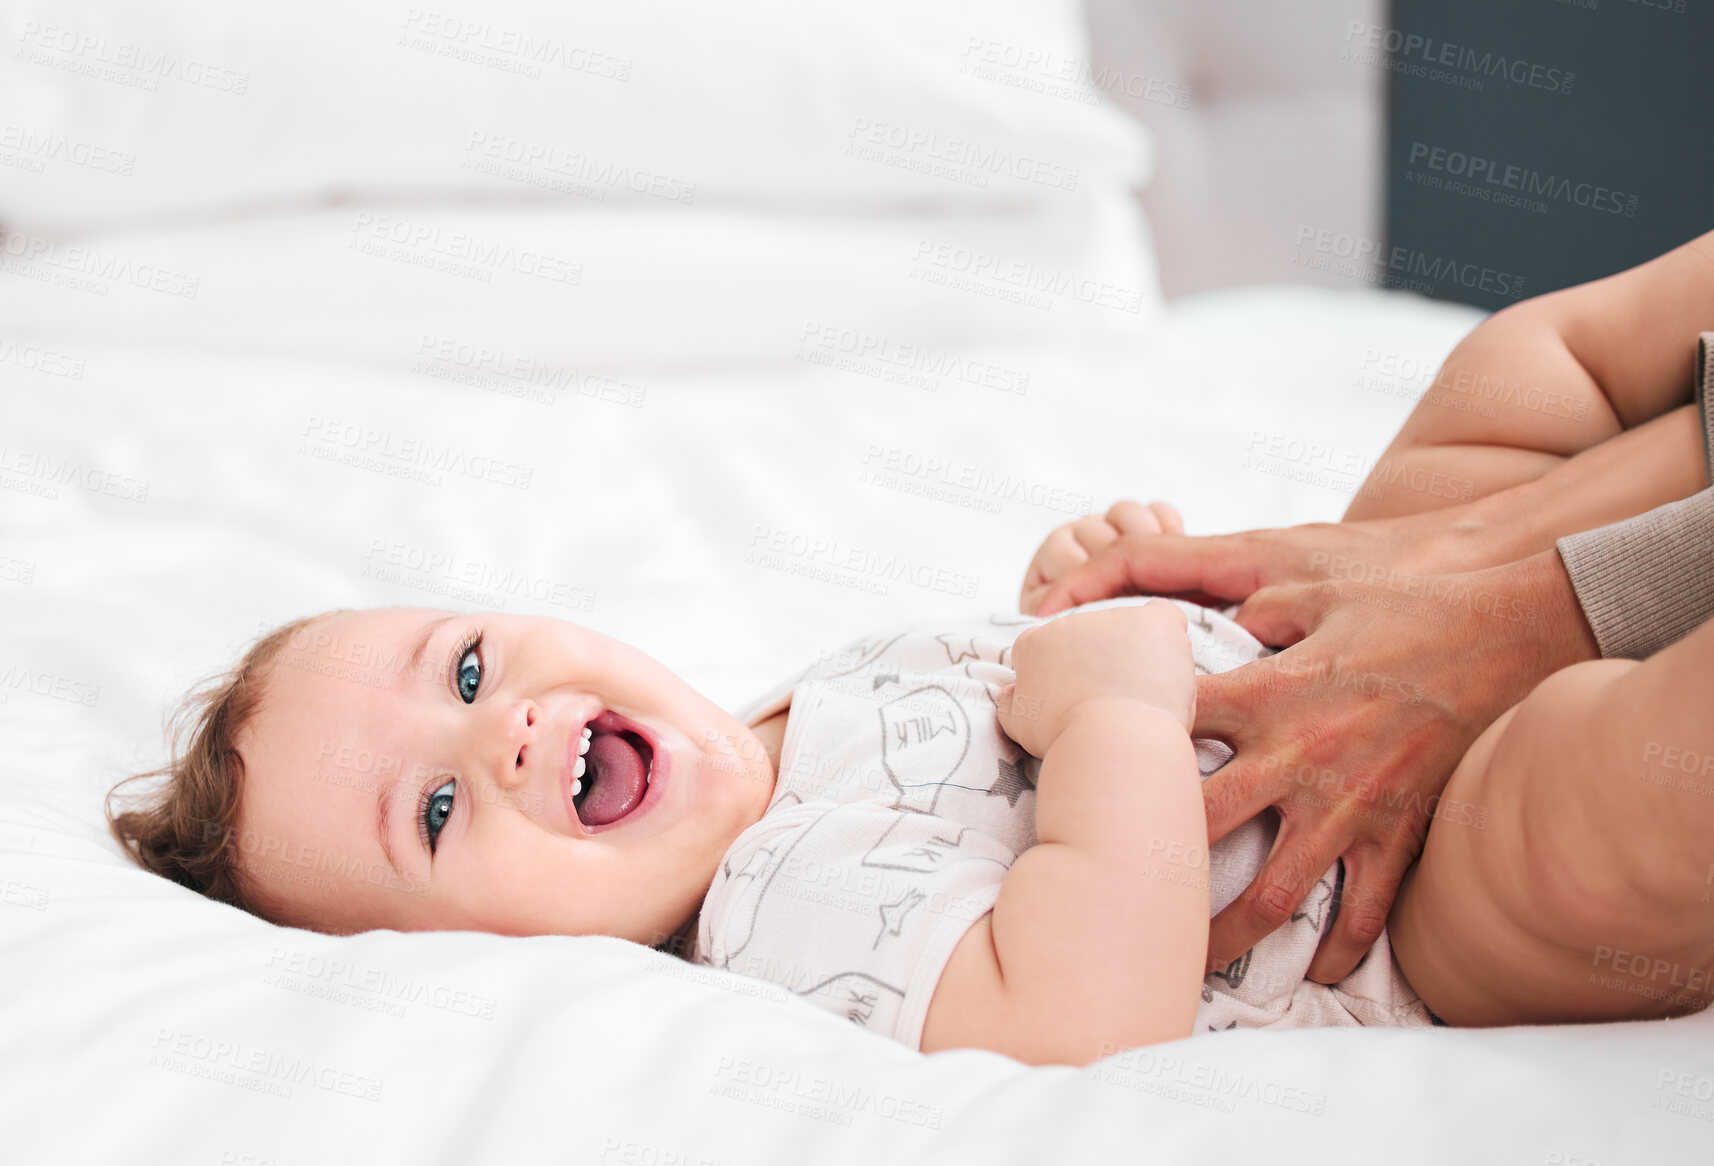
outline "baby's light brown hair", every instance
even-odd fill
[[[274,667],[283,649],[314,622],[340,611],[330,611],[284,624],[257,639],[234,667],[187,693],[170,715],[167,732],[172,753],[167,765],[123,779],[108,792],[103,808],[111,833],[142,868],[214,900],[231,904],[271,922],[290,924],[281,905],[248,876],[239,862],[240,820],[245,772],[235,741],[264,705]],[[150,803],[115,814],[112,799],[129,782],[162,777],[169,779]]]

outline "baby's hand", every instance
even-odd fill
[[[1029,565],[1020,595],[1020,612],[1034,614],[1039,601],[1050,585],[1124,534],[1184,534],[1183,520],[1175,508],[1164,502],[1152,502],[1146,506],[1134,500],[1121,500],[1113,505],[1104,516],[1088,515],[1058,527],[1043,542]]]
[[[1013,643],[1012,662],[1017,681],[998,695],[1001,729],[1032,755],[1043,758],[1081,703],[1106,698],[1130,699],[1163,710],[1180,722],[1188,734],[1195,721],[1195,678],[1185,614],[1176,603],[1157,599],[1146,604],[1070,613],[1026,629]]]

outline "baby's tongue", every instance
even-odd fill
[[[642,757],[625,737],[616,733],[593,735],[587,759],[596,776],[594,785],[580,807],[580,817],[585,825],[603,825],[619,819],[640,804],[646,790],[646,770]]]

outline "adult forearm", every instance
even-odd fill
[[[1520,559],[1552,548],[1557,538],[1623,520],[1696,493],[1709,485],[1700,415],[1695,405],[1684,405],[1586,450],[1538,478],[1475,501],[1422,517],[1420,521],[1443,527],[1434,552],[1439,571],[1476,570]]]

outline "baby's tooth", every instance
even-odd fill
[[[591,740],[588,736],[581,739],[578,751],[579,755],[581,756],[587,753],[591,746]]]
[[[575,780],[571,791],[574,798],[582,792],[582,785],[581,780]]]
[[[586,725],[582,731],[582,736],[586,741],[592,737],[592,727]]]
[[[580,756],[577,760],[573,768],[573,773],[574,779],[581,778],[587,772],[587,764],[584,758]]]

